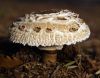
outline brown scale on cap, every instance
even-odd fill
[[[67,19],[63,16],[58,16],[57,19],[60,20],[65,20]]]
[[[19,27],[19,28],[22,32],[25,28],[25,26],[24,25],[20,26]]]
[[[48,32],[48,33],[52,31],[52,29],[50,28],[46,28],[46,32]]]
[[[69,30],[70,32],[74,32],[78,30],[77,28],[70,28]]]
[[[32,29],[35,31],[38,32],[42,29],[40,27],[36,27]]]
[[[69,31],[72,32],[78,31],[79,27],[80,27],[77,23],[73,22],[70,26]]]

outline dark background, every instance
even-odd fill
[[[15,21],[18,17],[23,16],[28,13],[31,13],[33,11],[37,11],[41,10],[39,11],[54,9],[68,9],[76,13],[80,14],[80,16],[89,26],[91,30],[91,37],[89,38],[100,38],[99,33],[100,35],[100,0],[0,0],[0,38],[4,37],[8,37],[8,26],[10,26],[11,25],[13,21]]]

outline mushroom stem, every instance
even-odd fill
[[[61,50],[63,46],[53,46],[49,47],[39,47],[39,49],[43,51],[43,55],[42,60],[44,64],[48,64],[52,63],[52,64],[57,62],[57,50]]]
[[[57,50],[45,51],[47,50],[43,51],[43,58],[42,59],[43,63],[47,64],[52,63],[56,63],[57,59]]]

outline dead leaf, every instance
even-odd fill
[[[9,56],[3,57],[5,56],[1,56],[0,59],[0,67],[9,68],[13,68],[17,66],[22,64],[23,62],[19,59],[15,57],[12,57],[12,58]]]

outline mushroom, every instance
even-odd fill
[[[55,13],[41,14],[37,13],[39,14],[34,13],[28,14],[28,19],[27,16],[23,17],[24,18],[20,21],[17,21],[12,24],[14,25],[10,27],[10,40],[14,42],[15,43],[19,43],[24,45],[35,46],[39,48],[39,49],[43,51],[44,56],[43,57],[43,62],[47,64],[51,62],[52,63],[56,63],[57,59],[57,50],[61,50],[63,47],[63,45],[67,45],[76,44],[77,42],[81,42],[86,39],[89,38],[90,34],[90,30],[88,26],[83,20],[79,18],[78,14],[71,12],[68,10],[62,10],[60,11]]]

